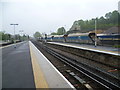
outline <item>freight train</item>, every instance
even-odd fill
[[[74,43],[89,44],[94,44],[95,40],[96,37],[97,43],[97,44],[102,45],[119,45],[120,39],[120,34],[108,34],[110,35],[106,34],[97,34],[97,35],[94,33],[72,33],[74,34],[62,35],[50,35],[40,38],[40,40],[44,40],[48,42],[67,42]]]

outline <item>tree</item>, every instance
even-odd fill
[[[4,32],[6,31],[1,31],[0,34],[0,40],[7,41],[9,40],[10,42],[12,35],[8,33],[6,33]]]
[[[110,12],[105,14],[106,19],[109,19],[111,17],[112,13]]]
[[[89,20],[85,20],[85,21],[81,19],[77,21],[74,22],[70,30],[72,30],[76,27],[76,23],[78,23],[78,24],[81,28],[80,27],[81,31],[80,29],[81,34],[83,32],[88,32],[95,29],[95,19],[97,22],[97,29],[99,29],[103,30],[108,29],[115,26],[120,26],[120,13],[116,10],[115,10],[112,12],[106,13],[105,16],[101,16],[100,18],[93,18]]]
[[[66,33],[66,31],[64,27],[60,27],[62,28],[58,28],[57,33],[58,35],[62,35]]]
[[[0,32],[0,41],[2,41],[2,38],[3,32]]]
[[[118,16],[120,19],[120,13],[119,15],[118,11],[114,10],[116,11],[113,11],[111,16],[111,20],[113,24],[118,24]]]
[[[53,32],[52,31],[51,35],[57,35],[57,33]]]
[[[15,35],[15,40],[20,40],[20,35],[18,34]]]
[[[40,32],[37,31],[37,32],[34,33],[36,34],[32,35],[36,38],[40,38],[41,36]]]
[[[12,35],[10,34],[8,34],[8,40],[11,40]]]

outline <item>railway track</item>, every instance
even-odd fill
[[[57,52],[53,50],[45,45],[39,46],[41,45],[35,42],[33,42],[37,47],[41,47],[42,48],[50,54],[66,64],[73,68],[78,72],[83,74],[84,75],[88,78],[92,80],[96,83],[105,88],[105,89],[114,90],[120,89],[119,80],[117,78],[113,77],[110,75],[102,71],[91,66],[87,64],[78,62],[78,61],[65,56],[60,54],[60,53]],[[74,74],[73,73],[73,72],[66,70],[66,72],[70,74],[70,75],[76,79],[81,83],[86,86],[86,84],[86,82]],[[89,88],[91,87],[87,85],[89,87],[88,89],[92,90],[92,88]]]

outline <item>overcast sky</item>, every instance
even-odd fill
[[[81,19],[85,20],[97,17],[103,16],[108,12],[119,9],[118,8],[118,1],[120,0],[1,0],[0,5],[0,20],[2,20],[0,23],[0,29],[6,31],[6,33],[10,33],[13,34],[13,26],[9,25],[12,23],[17,23],[20,25],[16,26],[16,33],[19,33],[20,30],[24,30],[24,33],[31,35],[36,31],[38,31],[42,33],[44,33],[44,32],[48,34],[49,33],[55,31],[60,27],[64,26],[66,30],[69,30],[75,20],[79,20]],[[2,24],[2,29],[1,27]]]

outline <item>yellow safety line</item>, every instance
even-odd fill
[[[39,88],[37,89],[42,88],[48,88],[48,85],[46,81],[43,73],[42,70],[41,70],[37,60],[36,61],[36,57],[34,53],[33,52],[31,45],[29,43],[30,49],[31,58],[33,70],[35,84],[36,88]]]

